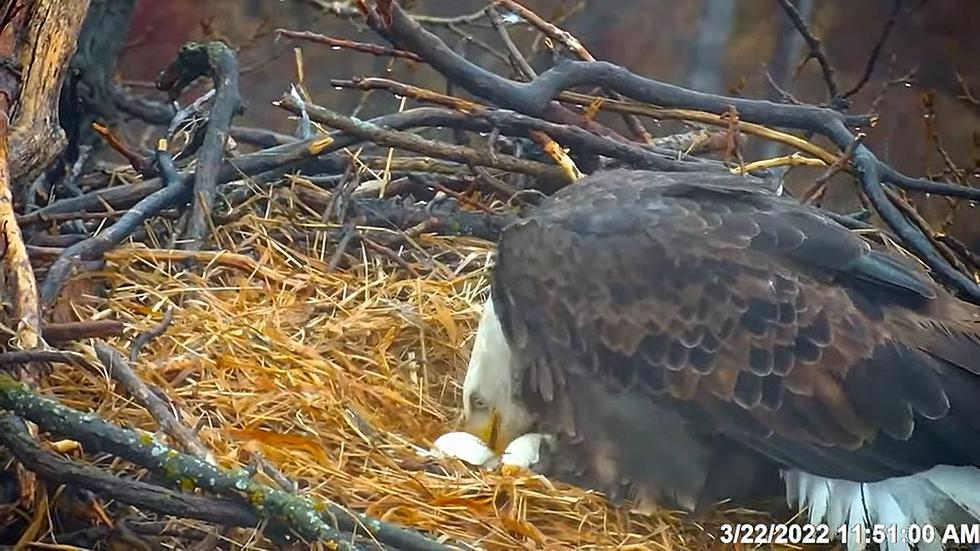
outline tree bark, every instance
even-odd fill
[[[16,327],[18,347],[24,350],[36,349],[41,342],[40,311],[38,304],[37,285],[16,218],[13,203],[15,180],[24,181],[41,170],[62,151],[65,141],[64,133],[59,123],[58,108],[61,87],[70,56],[74,53],[76,39],[89,2],[85,0],[67,2],[55,0],[12,0],[7,2],[0,25],[0,230],[4,240],[3,270],[4,280],[11,288],[6,296],[13,296],[8,325]]]
[[[119,110],[115,103],[115,85],[114,78],[120,54],[125,44],[127,34],[123,31],[128,29],[136,6],[136,0],[92,0],[79,35],[77,51],[71,61],[71,72],[68,83],[62,89],[62,123],[69,135],[70,148],[82,144],[100,145],[103,141],[90,130],[91,123],[97,120],[105,126],[113,127],[119,116]],[[70,157],[74,158],[75,154],[71,152]]]
[[[8,119],[13,121],[10,130],[8,157],[11,178],[15,181],[31,180],[62,151],[66,143],[65,133],[60,125],[58,110],[61,86],[64,81],[71,57],[74,53],[81,26],[89,5],[89,0],[13,0],[11,4],[22,10],[14,17],[23,17],[23,24],[18,39],[10,44],[4,35],[3,58],[14,61],[19,69],[19,90],[2,90],[8,103],[1,108]]]

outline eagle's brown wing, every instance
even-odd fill
[[[592,485],[617,498],[630,491],[642,501],[668,501],[690,506],[704,497],[717,469],[736,469],[746,449],[784,465],[827,477],[869,481],[921,471],[938,464],[980,465],[980,353],[973,308],[954,299],[915,268],[870,248],[864,240],[815,211],[787,199],[749,192],[738,178],[614,171],[591,176],[547,199],[529,219],[506,229],[500,242],[493,280],[494,304],[514,353],[519,396],[583,463],[562,466],[571,481]],[[722,475],[753,484],[749,470]]]

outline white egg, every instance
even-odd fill
[[[538,433],[527,433],[515,439],[508,445],[503,454],[501,461],[502,465],[509,465],[529,469],[539,461],[540,457],[540,447],[546,436]]]
[[[493,451],[479,438],[469,433],[463,432],[449,432],[439,437],[434,443],[432,449],[432,454],[437,457],[451,457],[459,459],[471,465],[477,466],[494,467],[497,462],[497,458]]]

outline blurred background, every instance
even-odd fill
[[[881,158],[912,176],[928,176],[975,186],[980,180],[980,101],[980,48],[980,1],[968,0],[794,0],[798,10],[823,43],[843,90],[858,84],[886,22],[897,8],[898,16],[867,83],[854,98],[853,113],[864,113],[875,107],[882,117],[865,140]],[[781,101],[783,97],[769,82],[768,76],[800,101],[818,104],[829,100],[818,64],[811,60],[801,72],[796,70],[808,49],[776,0],[526,0],[522,3],[576,35],[595,57],[623,65],[640,74],[704,91]],[[355,19],[333,16],[326,7],[346,7],[348,3],[319,0],[138,0],[118,76],[133,87],[145,88],[187,40],[224,39],[238,49],[243,70],[242,87],[248,110],[238,123],[292,133],[296,124],[270,105],[297,79],[294,47],[302,48],[306,87],[317,103],[348,113],[361,104],[361,93],[332,89],[329,79],[381,75],[446,91],[445,81],[425,68],[305,42],[276,40],[276,28],[307,30],[335,37],[383,43]],[[418,0],[401,3],[415,13],[433,17],[426,25],[475,62],[505,75],[510,70],[491,50],[502,51],[497,35],[481,18],[473,24],[445,19],[480,11],[486,0]],[[970,204],[953,210],[944,199],[917,198],[917,203],[931,221],[954,234],[976,250],[980,250],[980,220]],[[553,59],[529,28],[515,25],[510,33],[527,54],[535,69],[545,70]],[[358,113],[360,117],[398,110],[398,100],[384,93],[374,93]],[[750,143],[745,156],[752,159],[786,153],[770,144]],[[788,176],[789,182],[816,178],[819,169],[797,169]],[[649,124],[654,135],[668,134],[672,127]],[[850,198],[830,188],[842,208]],[[845,187],[850,179],[836,179]]]

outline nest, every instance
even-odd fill
[[[169,307],[176,312],[166,333],[146,346],[134,367],[142,379],[161,390],[213,451],[221,466],[246,467],[258,456],[301,487],[301,493],[320,500],[329,500],[380,519],[486,549],[579,548],[704,549],[714,541],[712,525],[750,513],[724,509],[699,523],[669,511],[644,516],[609,506],[600,495],[525,472],[480,471],[452,459],[439,460],[421,455],[440,434],[452,429],[457,418],[461,384],[492,261],[492,244],[478,239],[421,235],[405,248],[428,266],[425,273],[411,275],[388,257],[363,246],[349,248],[348,265],[329,271],[332,248],[324,246],[338,227],[309,214],[296,214],[294,189],[279,189],[272,200],[219,229],[219,240],[231,252],[260,258],[259,268],[243,269],[217,259],[203,270],[187,271],[181,264],[141,256],[139,245],[124,248],[98,277],[108,281],[112,291],[84,317],[118,316],[126,322],[127,336],[141,333],[159,322]],[[155,432],[155,421],[105,375],[68,368],[55,370],[42,391],[77,409],[90,409],[113,422]],[[245,533],[242,548],[266,548],[261,539]],[[130,340],[124,337],[113,344],[125,350]]]
[[[94,131],[129,162],[131,169],[85,171],[88,153],[61,160],[60,185],[40,178],[27,190],[22,211],[0,208],[5,240],[5,275],[13,290],[4,327],[13,338],[1,364],[23,366],[25,386],[0,373],[0,440],[11,457],[0,484],[17,477],[19,495],[0,503],[0,529],[22,529],[20,544],[65,549],[63,515],[51,513],[69,499],[59,486],[66,470],[89,468],[83,490],[106,494],[105,470],[121,475],[113,481],[132,490],[134,477],[183,490],[168,495],[173,503],[198,493],[197,521],[165,515],[174,510],[146,505],[132,512],[115,503],[98,517],[80,530],[100,529],[112,548],[149,547],[117,540],[125,517],[171,548],[214,548],[222,538],[227,548],[263,549],[283,546],[284,536],[309,537],[299,548],[353,548],[403,527],[421,532],[406,549],[627,548],[692,550],[719,547],[722,522],[771,522],[765,513],[720,504],[697,517],[665,510],[644,516],[609,504],[599,494],[516,469],[480,470],[426,453],[437,437],[456,428],[463,377],[499,231],[524,207],[598,169],[617,168],[751,175],[760,187],[783,188],[770,169],[820,168],[799,199],[819,206],[833,177],[853,178],[863,210],[847,215],[827,212],[843,225],[914,254],[959,292],[980,305],[976,256],[930,226],[894,188],[976,201],[980,190],[964,185],[913,178],[878,160],[861,141],[878,114],[847,114],[830,70],[825,75],[835,100],[827,107],[734,98],[686,90],[598,61],[574,37],[512,0],[499,0],[466,20],[486,17],[506,49],[507,77],[476,67],[424,26],[434,19],[409,15],[393,1],[355,2],[335,15],[360,20],[393,47],[292,31],[277,34],[391,59],[412,69],[424,63],[461,91],[459,96],[388,78],[354,76],[330,81],[334,88],[395,95],[400,109],[365,121],[315,104],[304,87],[302,56],[297,56],[297,81],[275,104],[298,120],[295,136],[232,125],[242,106],[236,52],[224,43],[187,44],[155,82],[173,100],[204,75],[214,86],[181,109],[111,90],[102,93],[149,123],[168,126],[152,152],[97,124]],[[508,32],[508,21],[518,20],[580,61],[561,61],[537,76]],[[108,343],[69,337],[71,349],[45,349],[41,337],[57,325],[88,329],[120,320]],[[746,136],[789,146],[794,153],[770,159],[743,159]],[[653,137],[640,120],[673,121],[690,132]],[[195,479],[142,451],[160,450],[197,467]],[[201,502],[245,510],[233,522],[200,512]],[[34,421],[44,434],[75,438],[39,446],[23,421]],[[124,378],[111,355],[128,348],[137,358]],[[133,449],[99,449],[107,432],[127,437]],[[364,514],[354,537],[335,517],[352,511]],[[47,361],[69,362],[42,377],[36,368]],[[787,132],[826,136],[830,148]],[[245,469],[228,475],[201,460],[210,456],[225,469]],[[36,492],[29,471],[48,484]],[[60,468],[30,460],[43,454]],[[119,425],[146,432],[136,437]],[[51,196],[37,192],[51,182]],[[875,213],[882,228],[867,221]]]

